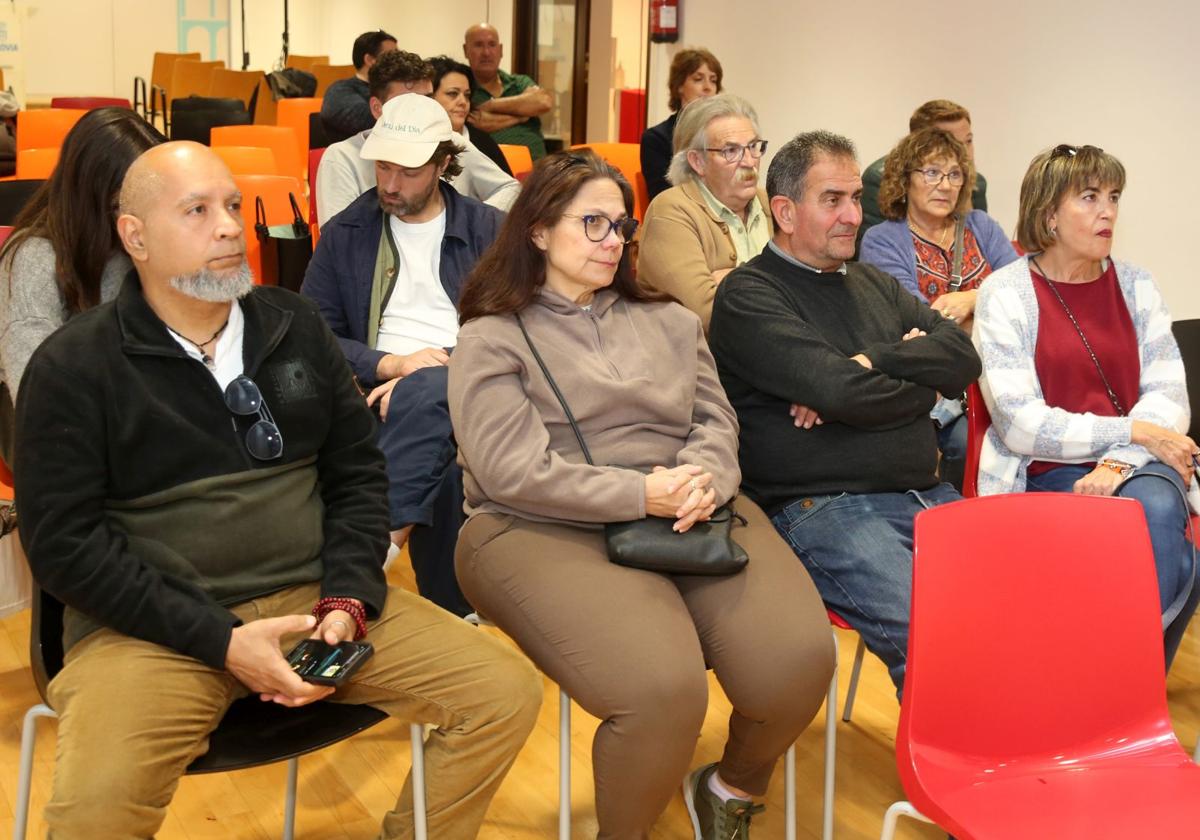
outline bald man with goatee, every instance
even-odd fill
[[[507,647],[413,594],[388,587],[381,567],[389,543],[384,460],[374,443],[375,427],[337,343],[313,305],[284,289],[256,286],[246,263],[240,194],[227,168],[206,146],[170,142],[145,152],[129,170],[120,197],[116,228],[134,266],[116,300],[75,318],[38,348],[26,371],[17,423],[16,482],[22,501],[21,538],[43,595],[64,603],[65,665],[48,686],[47,699],[60,718],[53,790],[44,814],[49,836],[59,838],[146,838],[159,831],[180,774],[207,746],[207,738],[235,699],[299,706],[320,700],[377,706],[397,718],[436,725],[427,747],[429,836],[475,838],[491,798],[534,723],[542,690],[532,667]],[[304,639],[370,641],[375,656],[337,689],[300,680],[282,654]],[[395,806],[383,819],[383,838],[412,836],[412,793],[407,781]]]

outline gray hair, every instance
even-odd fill
[[[766,180],[768,199],[780,194],[797,202],[801,199],[806,175],[820,156],[857,159],[857,153],[853,142],[843,136],[822,130],[800,133],[780,148],[769,165]]]
[[[667,174],[668,183],[678,186],[698,176],[689,162],[687,156],[689,150],[701,151],[708,145],[707,128],[715,119],[731,116],[745,117],[753,124],[756,134],[760,131],[756,112],[749,102],[736,95],[726,93],[693,100],[679,114],[673,136],[673,155]]]

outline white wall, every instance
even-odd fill
[[[823,127],[847,135],[857,142],[863,164],[883,155],[906,132],[909,113],[926,99],[949,98],[968,107],[973,116],[978,167],[988,178],[989,211],[1010,233],[1015,223],[1020,180],[1034,153],[1062,142],[1099,145],[1123,160],[1129,176],[1113,253],[1153,270],[1175,318],[1200,317],[1200,291],[1193,279],[1200,271],[1191,245],[1195,236],[1193,140],[1200,131],[1200,65],[1194,35],[1200,28],[1200,4],[1154,0],[1131,5],[1127,0],[1020,0],[952,6],[928,0],[781,3],[773,0],[739,0],[738,4],[693,2],[682,8],[680,44],[708,46],[724,64],[726,90],[746,96],[759,111],[764,135],[776,149],[799,131]],[[652,124],[665,116],[665,75],[671,49],[655,46],[650,84]]]

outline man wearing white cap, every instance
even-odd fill
[[[324,153],[317,171],[315,190],[318,224],[323,228],[328,221],[376,183],[374,162],[361,157],[361,151],[371,132],[367,129],[329,146]],[[408,93],[433,95],[435,70],[431,63],[410,52],[395,50],[384,54],[371,66],[368,78],[370,95],[369,106],[376,120],[381,116],[383,107],[390,99]],[[461,174],[446,178],[457,191],[506,212],[519,194],[520,184],[470,142],[465,130],[457,134],[463,145],[458,161],[462,168]]]
[[[301,291],[314,300],[338,339],[354,373],[381,418],[378,444],[387,457],[392,541],[399,546],[408,541],[420,593],[460,616],[472,611],[458,589],[453,570],[454,544],[462,519],[461,474],[456,464],[446,400],[446,365],[457,336],[457,303],[465,278],[497,234],[503,215],[497,210],[456,192],[446,181],[458,173],[461,142],[441,104],[423,95],[405,94],[389,100],[362,149],[362,158],[374,161],[377,187],[367,191],[324,227]]]

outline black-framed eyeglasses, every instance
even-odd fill
[[[721,154],[727,163],[734,164],[740,163],[748,151],[753,159],[760,159],[764,154],[768,144],[767,140],[755,139],[744,145],[740,144],[729,143],[717,148],[705,147],[705,151]]]
[[[258,420],[247,431],[245,442],[248,451],[254,458],[265,461],[280,458],[283,452],[283,443],[281,433],[274,421],[258,387],[248,376],[242,374],[230,382],[224,393],[225,404],[232,413],[241,416],[257,416]]]
[[[1069,144],[1060,144],[1053,149],[1051,155],[1051,159],[1063,156],[1067,156],[1074,157],[1080,152],[1088,150],[1103,154],[1104,150],[1098,147],[1087,145],[1077,147]]]
[[[912,170],[922,175],[925,184],[932,187],[938,187],[944,178],[952,186],[958,187],[964,183],[965,177],[963,170],[956,169],[944,172],[938,168],[931,168]]]
[[[599,243],[604,241],[608,236],[610,232],[615,231],[620,242],[626,244],[631,241],[638,227],[638,221],[631,217],[625,217],[614,221],[601,214],[587,214],[583,215],[563,214],[569,218],[581,219],[585,234],[590,241]]]

